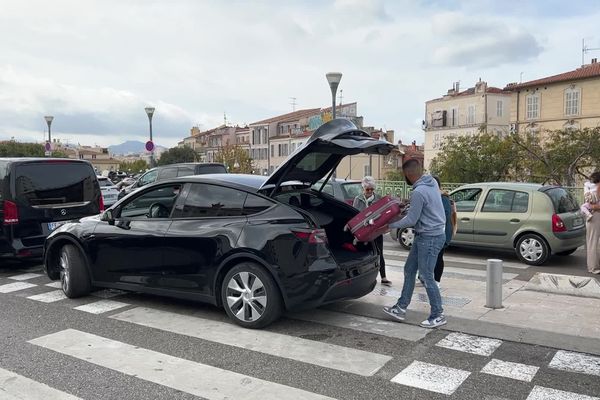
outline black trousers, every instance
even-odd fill
[[[379,270],[381,278],[386,278],[385,263],[385,261],[383,253],[383,235],[374,240],[374,242],[380,253],[380,270]]]
[[[444,262],[443,257],[445,250],[445,245],[440,251],[437,260],[434,271],[434,277],[435,281],[439,283],[441,280],[444,268]]]

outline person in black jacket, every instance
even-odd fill
[[[362,180],[363,193],[355,197],[352,206],[361,211],[368,207],[381,198],[382,197],[375,193],[376,186],[376,182],[372,176],[365,176]],[[374,242],[380,253],[380,267],[381,283],[385,285],[391,285],[391,281],[386,278],[385,261],[383,253],[383,235],[376,238]]]
[[[444,211],[446,218],[445,232],[446,238],[444,246],[439,253],[434,272],[434,278],[439,288],[444,268],[444,264],[443,257],[445,249],[448,247],[455,231],[456,221],[456,212],[454,209],[454,204],[447,193],[442,190],[440,181],[438,177],[434,175],[434,178],[439,186],[442,198],[442,203],[444,207]]]

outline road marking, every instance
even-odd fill
[[[483,373],[517,380],[527,382],[531,382],[539,369],[539,367],[518,363],[509,362],[496,359],[492,359],[481,371]]]
[[[32,344],[141,379],[168,387],[210,400],[240,399],[253,400],[323,400],[331,398],[292,387],[267,381],[196,362],[176,357],[73,329],[68,329],[31,340]]]
[[[429,391],[450,395],[454,393],[458,388],[469,376],[471,372],[422,362],[415,361],[392,379],[392,382]]]
[[[27,280],[43,276],[42,274],[30,273],[26,273],[24,274],[17,275],[13,276],[7,278],[13,280],[22,281]]]
[[[564,371],[582,373],[591,375],[600,376],[600,357],[593,356],[582,353],[572,352],[562,350],[558,350],[548,366],[551,368]]]
[[[74,308],[74,309],[94,314],[99,314],[118,309],[124,307],[131,305],[130,304],[109,300],[101,300],[95,302],[79,306]]]
[[[214,342],[320,366],[365,376],[372,376],[393,357],[316,341],[265,331],[246,329],[233,324],[195,317],[142,307],[139,307],[110,316],[115,319]]]
[[[454,267],[444,267],[444,273],[478,277],[479,278],[486,278],[488,273],[484,270],[464,268]],[[385,259],[386,266],[399,267],[403,269],[405,261],[396,260],[392,259]],[[509,281],[519,276],[518,274],[510,273],[502,273],[503,280]]]
[[[446,255],[444,255],[444,262],[452,262],[456,263],[469,264],[481,266],[486,266],[486,259],[481,259],[462,257],[457,257]],[[407,257],[409,253],[405,251],[390,250],[384,249],[384,256]],[[503,262],[503,266],[508,268],[523,269],[527,269],[531,267],[525,264],[509,262]],[[386,263],[388,261],[386,258]]]
[[[483,337],[469,335],[461,333],[454,332],[447,335],[446,337],[436,344],[436,346],[482,356],[489,356],[502,344],[502,340],[494,339]]]
[[[59,289],[62,288],[62,283],[60,281],[56,281],[54,282],[50,282],[52,283],[45,284],[45,286]]]
[[[4,369],[0,368],[0,399],[7,400],[80,400],[79,398],[69,394],[50,387],[42,383],[37,382],[28,378]]]
[[[25,282],[16,282],[14,283],[2,285],[0,287],[0,293],[9,293],[26,289],[33,287],[36,287],[37,285]]]
[[[395,338],[411,341],[417,341],[422,339],[428,334],[432,332],[432,330],[408,324],[401,324],[389,321],[350,314],[321,310],[313,310],[300,313],[291,313],[287,316],[291,318],[344,328]]]
[[[29,299],[41,302],[48,303],[54,302],[66,299],[67,298],[63,291],[61,290],[55,290],[57,291],[53,291],[35,295],[27,297]]]
[[[600,398],[563,391],[555,389],[548,388],[540,386],[535,386],[532,390],[526,400],[600,400]]]

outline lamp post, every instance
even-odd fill
[[[338,72],[330,72],[326,74],[326,78],[329,84],[331,90],[332,98],[332,119],[336,119],[336,92],[342,77],[342,73]],[[337,178],[337,172],[335,169],[333,173],[333,178]]]
[[[154,168],[154,148],[153,144],[152,125],[152,119],[155,109],[154,107],[146,107],[145,110],[149,120],[149,131],[150,137],[149,139],[152,144],[151,147],[150,164],[150,168]]]
[[[54,117],[52,116],[45,116],[44,118],[47,123],[48,127],[48,146],[46,146],[46,151],[51,151],[51,124],[53,120]]]

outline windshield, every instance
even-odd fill
[[[563,188],[558,187],[544,191],[550,198],[553,204],[555,213],[559,214],[569,212],[573,212],[579,209],[577,202],[569,192]]]
[[[358,196],[363,193],[362,184],[359,182],[350,182],[348,183],[344,183],[341,185],[343,193],[344,193],[344,198],[354,198]]]
[[[112,182],[105,178],[103,179],[98,179],[98,180],[100,187],[112,187],[114,186]]]

